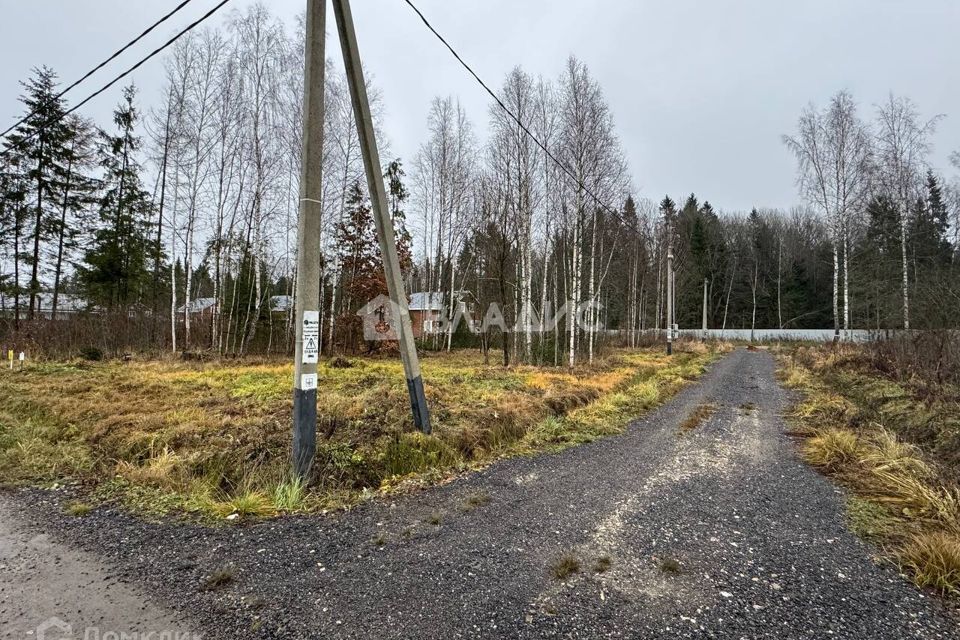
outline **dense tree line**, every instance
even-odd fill
[[[451,323],[424,339],[424,346],[444,349],[467,343],[498,350],[504,363],[574,364],[591,358],[613,335],[631,344],[666,325],[667,245],[675,249],[676,321],[683,327],[700,327],[704,296],[710,328],[886,328],[953,326],[960,303],[958,255],[958,185],[928,167],[929,141],[938,119],[922,120],[907,99],[891,98],[869,123],[860,119],[852,96],[842,91],[825,108],[808,107],[785,144],[797,157],[801,205],[789,211],[722,212],[694,195],[648,199],[635,194],[612,114],[601,87],[584,63],[571,56],[552,78],[534,77],[518,66],[504,78],[497,95],[510,114],[493,102],[481,129],[453,96],[435,98],[426,116],[427,136],[414,156],[383,167],[409,292],[437,292],[447,304],[447,319],[455,317],[454,299],[464,299],[488,327],[477,335]],[[193,32],[176,43],[166,58],[163,97],[159,104],[139,105],[135,88],[126,88],[109,127],[64,114],[54,72],[42,67],[25,83],[22,100],[28,118],[10,137],[0,160],[0,297],[8,333],[41,315],[41,296],[53,301],[43,313],[66,320],[57,307],[67,293],[98,314],[137,319],[144,332],[133,348],[205,349],[225,354],[292,347],[296,218],[299,202],[303,83],[303,23],[291,29],[257,4],[233,15],[223,28]],[[322,213],[322,332],[325,350],[356,349],[362,340],[356,312],[385,288],[350,101],[343,74],[329,60],[326,69]],[[385,105],[371,84],[376,126]],[[561,307],[569,312],[554,325],[550,320]]]

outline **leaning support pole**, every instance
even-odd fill
[[[325,31],[326,0],[308,0],[306,15],[304,110],[302,146],[302,168],[297,239],[296,318],[297,319],[295,357],[292,460],[293,473],[297,478],[307,479],[312,465],[316,448],[317,399],[317,366],[320,345],[319,326],[320,304],[321,201],[322,187],[321,177],[324,111]]]
[[[384,263],[385,275],[405,372],[415,427],[426,433],[430,433],[431,426],[409,310],[397,253],[394,228],[389,213],[381,166],[349,0],[332,0],[358,132],[379,244]]]

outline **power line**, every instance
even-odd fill
[[[6,154],[17,146],[21,145],[35,136],[46,127],[54,124],[74,112],[94,98],[103,93],[118,82],[135,71],[148,61],[173,44],[187,33],[205,21],[231,0],[222,0],[202,16],[190,24],[174,36],[130,67],[81,101],[57,117],[43,124],[31,134],[3,150],[0,155]]]
[[[415,12],[424,24],[493,99],[501,109],[511,117],[528,137],[534,141],[546,155],[550,159],[581,189],[621,223],[635,231],[639,232],[632,224],[628,224],[618,212],[605,203],[596,195],[558,158],[528,128],[504,103],[496,94],[463,59],[447,40],[435,29],[421,11],[413,4],[412,0],[405,0],[406,4]]]
[[[136,37],[88,72],[54,96],[49,100],[48,104],[57,100],[90,77],[95,73],[114,60],[183,8],[194,0],[183,0],[180,4],[151,25]],[[29,120],[32,117],[38,113],[41,107],[39,107],[8,128],[0,134],[0,139],[12,131]]]

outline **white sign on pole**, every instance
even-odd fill
[[[303,314],[303,328],[302,363],[318,363],[320,341],[319,328],[319,311],[315,311],[305,310]]]
[[[301,390],[306,391],[313,390],[317,388],[317,374],[301,374],[301,384],[300,386]]]

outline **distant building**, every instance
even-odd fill
[[[88,302],[80,296],[71,294],[59,293],[57,299],[56,316],[60,318],[91,310]],[[49,292],[39,292],[36,297],[37,312],[36,316],[40,318],[51,319],[53,315],[53,294]],[[0,315],[12,316],[15,312],[13,295],[0,295]],[[25,292],[20,295],[20,318],[27,318],[30,311],[30,294]]]
[[[196,298],[190,301],[189,305],[189,312],[191,316],[196,315],[208,315],[216,312],[217,308],[217,299],[210,297],[204,297],[200,298]],[[185,314],[188,309],[188,305],[185,304],[178,309],[178,314]]]
[[[294,308],[294,297],[290,295],[277,295],[270,298],[269,305],[272,312],[277,313],[288,313]]]
[[[57,297],[57,306],[56,310],[57,316],[66,315],[71,315],[85,311],[89,308],[89,303],[81,297],[76,295],[60,293]],[[53,293],[43,292],[37,295],[39,310],[39,316],[45,318],[53,318]],[[26,296],[26,301],[29,306],[29,296]]]
[[[410,295],[409,309],[415,337],[437,334],[443,330],[444,308],[445,293],[440,292],[416,292]],[[453,295],[455,303],[459,305],[465,321],[471,329],[474,323],[473,314],[473,305],[467,301],[471,294],[466,291],[455,291]]]

